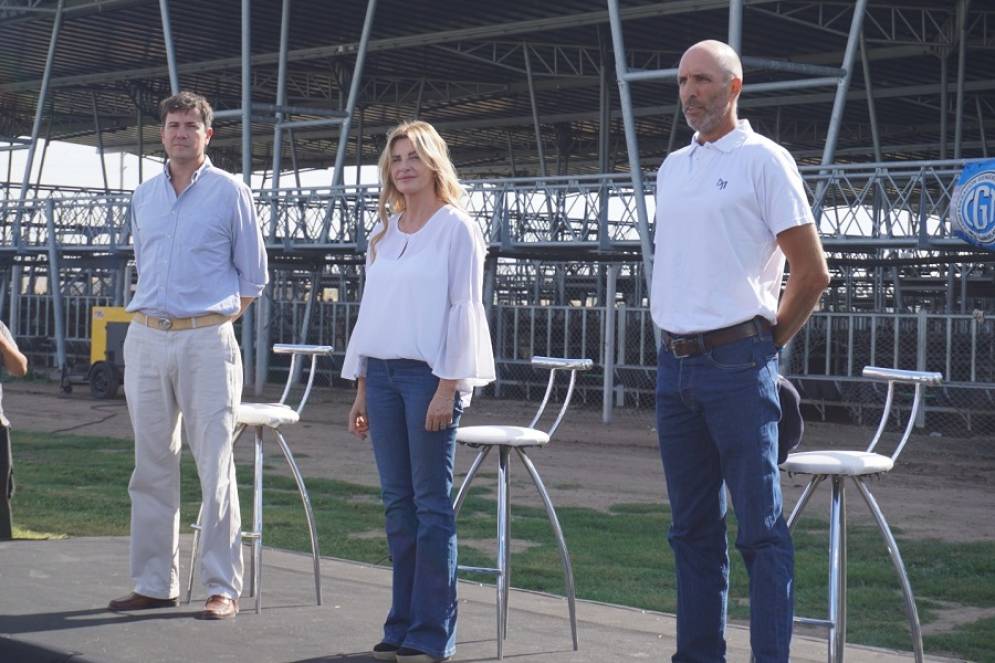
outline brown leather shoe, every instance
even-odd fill
[[[150,597],[133,592],[126,596],[116,599],[110,601],[108,607],[111,611],[130,611],[161,608],[174,607],[178,606],[178,598],[165,599]]]
[[[211,595],[206,602],[203,610],[196,615],[197,619],[210,620],[222,620],[234,618],[237,614],[239,609],[237,599],[233,599],[220,595]]]

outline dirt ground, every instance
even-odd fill
[[[892,472],[872,482],[871,489],[892,526],[908,537],[929,537],[952,541],[995,540],[995,439],[942,437],[929,432],[913,436]],[[657,503],[667,498],[651,413],[619,413],[614,424],[601,424],[600,412],[573,410],[548,447],[530,452],[555,504],[605,509],[616,503],[636,502]],[[378,482],[369,444],[346,433],[345,418],[353,395],[346,389],[316,388],[299,424],[284,431],[305,476],[333,478],[375,486]],[[123,397],[108,401],[92,400],[85,386],[66,396],[54,384],[10,382],[4,385],[4,409],[17,431],[57,432],[131,439],[132,431]],[[864,449],[873,431],[865,427],[809,422],[800,450],[839,448]],[[498,423],[527,425],[536,405],[478,397],[464,415],[463,424]],[[512,461],[512,503],[539,504],[527,475],[517,461]],[[805,484],[804,477],[781,476],[787,507],[791,508]],[[808,515],[828,518],[828,489],[822,486],[806,511]],[[871,522],[865,506],[851,487],[848,513],[851,521]],[[474,483],[476,490],[493,490],[493,459]],[[463,475],[475,455],[472,449],[460,448],[457,453],[457,474]],[[283,473],[287,469],[275,442],[265,450],[272,466]],[[245,437],[237,452],[240,460],[249,461],[251,446]],[[268,388],[261,400],[278,400],[280,391]],[[245,401],[257,400],[247,392]]]

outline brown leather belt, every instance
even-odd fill
[[[140,324],[163,331],[180,331],[215,326],[231,321],[232,317],[219,314],[208,314],[200,316],[184,318],[155,317],[140,313],[135,313],[132,320]]]
[[[664,346],[677,358],[684,358],[697,356],[705,353],[716,347],[761,334],[770,331],[771,327],[770,323],[760,315],[751,320],[727,327],[696,334],[688,334],[678,335],[662,330],[662,338]]]

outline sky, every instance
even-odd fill
[[[54,140],[49,147],[45,160],[41,184],[85,187],[104,188],[104,182],[99,155],[96,148]],[[105,154],[108,186],[113,189],[134,189],[138,184],[138,156],[121,152]],[[28,151],[23,149],[5,153],[0,152],[0,181],[11,181],[17,184],[22,182]],[[331,169],[301,172],[302,187],[327,187],[331,181]],[[147,179],[162,171],[162,161],[146,156],[143,161],[143,177]],[[39,140],[34,159],[31,180],[32,185],[37,181],[45,140]],[[376,166],[363,166],[362,178],[364,183],[376,184],[378,178]],[[355,167],[346,166],[344,180],[348,183],[355,182]],[[262,182],[262,175],[258,173],[253,176],[253,187],[258,188]],[[280,183],[287,187],[293,185],[293,178],[286,179],[286,174]]]

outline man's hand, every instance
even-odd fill
[[[830,282],[830,278],[821,242],[814,224],[807,224],[786,230],[777,235],[777,242],[787,260],[790,270],[788,280],[777,313],[777,323],[773,330],[773,341],[778,348],[783,347],[802,327],[818,303],[822,294]]]

